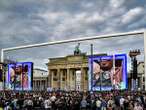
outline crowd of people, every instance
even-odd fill
[[[68,92],[62,91],[53,92],[43,91],[1,91],[0,94],[0,106],[2,110],[2,108],[5,110],[146,110],[146,93],[144,92],[139,92],[121,91],[99,92],[84,92],[72,91]]]

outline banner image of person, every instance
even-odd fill
[[[118,55],[104,56],[99,56],[89,57],[89,85],[89,90],[103,90],[120,89],[126,89],[127,87],[127,61],[126,54],[116,54]]]
[[[31,90],[32,88],[32,81],[33,63],[31,62],[24,62],[20,63],[10,64],[8,66],[8,71],[6,81],[6,88],[12,90]]]

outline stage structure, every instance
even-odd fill
[[[7,48],[2,49],[1,52],[1,62],[4,62],[4,56],[5,56],[4,52],[12,51],[13,50],[17,50],[30,48],[37,47],[46,46],[60,44],[75,42],[79,43],[83,41],[97,40],[102,39],[118,38],[122,38],[122,37],[124,38],[126,36],[132,36],[133,34],[133,37],[138,37],[138,35],[143,35],[144,37],[144,57],[145,55],[146,56],[146,31],[135,31],[133,32],[119,33],[115,34],[103,35],[98,36],[86,37],[74,39],[60,41],[50,42],[43,43],[37,44],[28,45],[15,47]],[[146,65],[145,67],[145,72],[144,70],[145,74],[145,79],[146,79]],[[146,57],[144,59],[144,60],[145,66],[146,64]],[[145,80],[145,85],[146,85],[146,81]],[[4,82],[3,80],[3,84],[4,86]],[[146,91],[146,88],[145,89]]]

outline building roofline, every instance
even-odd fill
[[[48,58],[50,60],[57,59],[61,59],[72,56],[87,56],[88,57],[92,55],[88,55],[83,53],[84,54],[76,55],[67,55],[63,57],[60,57]],[[107,53],[102,53],[98,54],[94,54],[93,56],[101,56],[99,55],[103,56],[107,55]]]

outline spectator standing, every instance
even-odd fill
[[[101,110],[101,101],[99,97],[98,97],[96,101],[96,110]]]
[[[84,97],[81,102],[81,110],[86,110],[87,105],[87,101],[86,101],[85,97]]]
[[[49,98],[46,98],[44,101],[44,106],[45,110],[51,110],[51,102]]]
[[[101,110],[106,110],[107,106],[107,101],[106,103],[105,99],[102,99],[101,106]]]
[[[120,106],[122,110],[124,110],[124,102],[125,100],[123,96],[121,96],[120,101]]]
[[[31,98],[29,98],[27,104],[27,110],[32,110],[33,106],[33,102]]]
[[[142,106],[138,103],[135,103],[134,110],[143,110]]]

